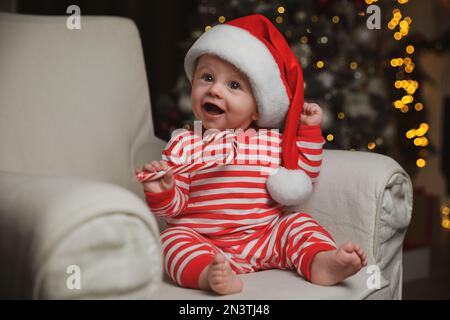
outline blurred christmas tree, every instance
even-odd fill
[[[387,28],[388,23],[407,28],[412,21],[397,15],[390,17],[396,5],[395,1],[357,0],[291,0],[279,1],[245,0],[199,0],[197,13],[188,20],[192,36],[181,44],[183,52],[187,51],[194,41],[210,27],[244,15],[259,13],[269,18],[283,33],[302,66],[305,82],[305,101],[318,103],[324,111],[323,133],[327,141],[325,148],[375,152],[388,155],[397,160],[412,177],[419,168],[417,159],[426,157],[424,150],[433,151],[428,141],[420,140],[423,145],[415,145],[412,138],[425,139],[427,128],[420,123],[425,123],[426,111],[420,103],[420,91],[418,85],[424,76],[411,60],[391,62],[393,58],[404,57],[410,53],[405,52],[407,31],[397,40],[393,38],[393,28]],[[164,139],[169,140],[172,130],[181,127],[192,127],[194,119],[191,109],[190,86],[184,73],[183,62],[180,60],[180,76],[172,94],[159,100],[157,109],[166,111],[168,122],[163,121],[158,124],[168,134]],[[367,28],[367,6],[373,2],[381,9],[381,30]],[[409,139],[404,135],[412,131],[417,134]],[[412,97],[415,101],[406,101],[405,95]],[[406,73],[406,61],[410,66]]]

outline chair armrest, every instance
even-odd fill
[[[324,154],[320,176],[314,187],[313,195],[302,209],[314,215],[324,227],[328,229],[338,244],[351,240],[357,242],[368,252],[369,264],[376,264],[380,269],[384,278],[389,281],[393,296],[401,297],[402,253],[402,245],[407,228],[411,219],[413,190],[410,178],[397,162],[390,157],[374,153],[336,150],[324,150]]]
[[[162,255],[159,240],[159,232],[154,219],[144,202],[128,190],[111,184],[71,177],[45,177],[0,171],[0,269],[0,298],[31,299],[104,298],[153,298],[158,296],[162,278]],[[76,280],[72,275],[80,275],[80,289],[67,288],[67,281]],[[70,265],[78,265],[80,273],[67,273]]]

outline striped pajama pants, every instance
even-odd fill
[[[199,277],[204,268],[208,266],[217,253],[222,253],[228,261],[232,269],[238,274],[248,273],[268,269],[281,269],[296,270],[299,275],[310,281],[311,276],[310,267],[315,254],[321,251],[335,250],[336,246],[330,234],[306,213],[298,212],[283,215],[270,230],[260,237],[232,247],[221,248],[215,245],[206,237],[198,233],[191,228],[181,226],[171,227],[161,232],[161,240],[163,249],[165,270],[175,283],[183,287],[192,288],[198,288]]]

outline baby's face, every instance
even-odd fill
[[[193,112],[197,119],[202,121],[204,129],[217,129],[221,130],[230,129],[236,129],[240,128],[244,130],[250,127],[253,121],[258,119],[257,106],[250,84],[246,76],[231,64],[217,57],[205,54],[199,58],[193,79],[191,96]]]

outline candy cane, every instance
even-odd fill
[[[203,142],[206,148],[210,145],[217,141],[221,140],[226,139],[225,141],[231,140],[232,146],[231,152],[227,153],[226,157],[217,159],[213,161],[203,162],[195,162],[186,164],[178,165],[172,165],[169,163],[170,168],[169,169],[157,172],[152,172],[145,170],[135,175],[139,182],[153,181],[159,179],[169,171],[171,170],[174,175],[187,172],[192,172],[207,168],[223,166],[232,163],[234,159],[236,159],[239,153],[239,144],[236,135],[228,131],[221,131],[216,134],[210,134],[203,138]],[[225,160],[223,163],[223,158]]]

